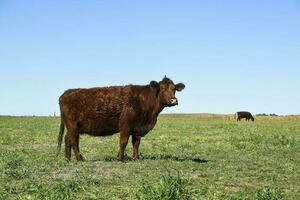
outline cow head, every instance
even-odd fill
[[[186,86],[182,83],[174,84],[173,81],[165,76],[162,81],[161,81],[158,83],[154,81],[153,81],[150,83],[151,87],[159,89],[156,91],[158,91],[157,95],[160,102],[163,107],[169,107],[178,105],[178,101],[175,95],[176,91],[182,91],[185,87]]]

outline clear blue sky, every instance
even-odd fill
[[[247,110],[258,113],[300,114],[300,0],[232,0],[180,1],[174,0],[162,1],[158,0],[142,1],[58,0],[54,1],[28,0],[0,0],[0,114],[21,115],[48,115],[54,112],[59,113],[58,98],[63,91],[69,88],[130,84],[146,84],[153,80],[160,80],[165,74],[177,82],[184,82],[187,88],[177,95],[181,104],[164,112],[197,112],[230,113],[240,110]]]

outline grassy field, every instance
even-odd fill
[[[115,161],[118,148],[118,134],[111,137],[95,138],[88,136],[81,136],[81,151],[86,158],[86,162],[76,162],[73,156],[71,162],[65,162],[63,152],[56,158],[56,139],[58,132],[60,119],[52,117],[0,117],[0,199],[7,199],[153,199],[269,199],[300,199],[300,118],[294,117],[262,117],[257,119],[255,123],[249,122],[235,122],[230,116],[212,115],[165,115],[160,117],[155,129],[142,139],[141,146],[142,161],[136,162],[131,160],[132,148],[129,144],[127,148],[127,163],[120,163]]]

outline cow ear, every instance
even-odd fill
[[[150,86],[152,89],[159,90],[160,86],[158,82],[154,81],[151,81],[150,84]]]
[[[179,83],[175,85],[176,91],[182,91],[185,87],[186,86],[182,83]]]

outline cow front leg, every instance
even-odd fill
[[[139,147],[141,139],[141,137],[139,137],[132,135],[132,139],[133,151],[133,160],[137,161],[138,160],[140,159],[139,152]]]
[[[130,134],[130,129],[127,127],[123,128],[120,132],[120,136],[119,149],[120,147],[117,159],[119,161],[124,162],[124,154],[126,147],[127,146]]]

